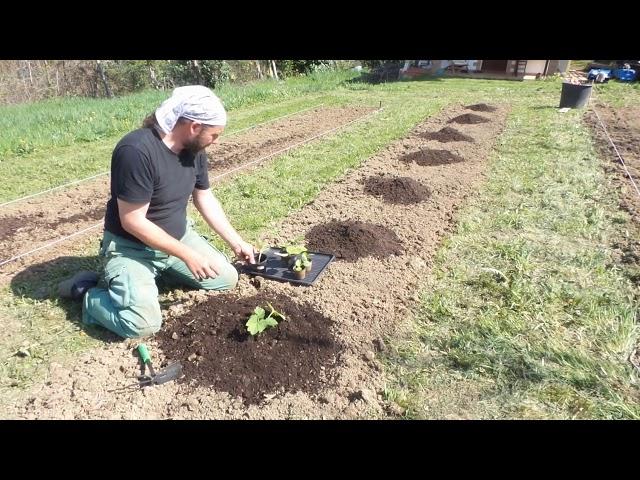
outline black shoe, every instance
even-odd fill
[[[99,280],[99,277],[97,273],[89,271],[80,271],[70,278],[59,283],[58,288],[58,293],[60,297],[76,300],[82,299],[87,290],[96,286]]]

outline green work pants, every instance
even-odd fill
[[[162,276],[173,283],[197,289],[214,290],[226,290],[237,286],[238,274],[235,268],[222,253],[209,244],[207,240],[191,228],[191,222],[188,222],[187,231],[180,241],[204,256],[224,259],[225,269],[214,279],[197,280],[183,261],[178,258],[105,231],[100,250],[100,254],[108,259],[103,276],[108,288],[93,288],[88,291],[83,300],[82,318],[85,324],[98,324],[122,337],[134,338],[152,335],[161,328],[162,318],[158,297],[158,289],[155,281],[156,277]]]

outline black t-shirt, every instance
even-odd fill
[[[142,243],[139,239],[125,231],[121,226],[116,198],[132,203],[150,203],[146,217],[174,238],[179,239],[186,233],[186,210],[189,198],[194,189],[209,189],[209,183],[206,154],[202,151],[197,154],[184,151],[178,155],[166,147],[155,128],[142,128],[129,133],[121,139],[113,151],[111,165],[111,198],[108,202],[105,219],[105,230],[128,239]]]

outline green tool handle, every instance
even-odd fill
[[[147,348],[145,344],[139,344],[137,348],[143,362],[144,363],[146,364],[150,362],[151,358]]]

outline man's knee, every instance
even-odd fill
[[[223,272],[222,271],[218,278],[219,282],[218,289],[221,290],[225,290],[235,288],[238,282],[239,276],[237,271],[235,267],[231,264],[227,263]]]
[[[228,290],[236,287],[239,277],[236,269],[231,263],[226,263],[223,269],[215,279],[208,279],[201,282],[201,288],[208,290]]]
[[[155,298],[155,302],[151,301],[144,305],[136,305],[132,306],[127,309],[120,312],[120,316],[124,325],[126,325],[125,332],[127,338],[140,338],[153,335],[161,329],[162,323],[162,315],[160,309],[159,302]]]

